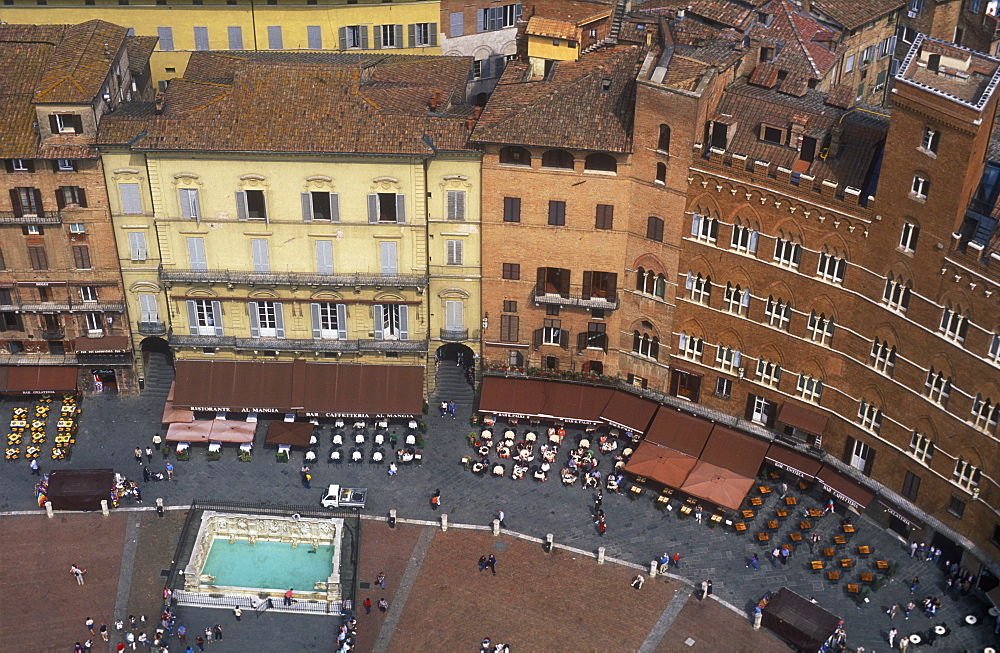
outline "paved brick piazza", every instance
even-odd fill
[[[890,623],[885,607],[909,600],[908,579],[919,574],[918,601],[929,595],[942,597],[943,609],[933,621],[920,614],[894,620],[901,634],[923,633],[942,621],[953,631],[938,649],[979,651],[995,641],[984,596],[977,592],[956,601],[945,594],[943,573],[932,563],[909,558],[902,542],[863,516],[853,516],[858,532],[835,556],[855,558],[857,567],[844,576],[851,582],[879,557],[902,565],[893,580],[860,604],[847,595],[843,580],[836,585],[809,570],[809,561],[822,557],[800,544],[786,566],[769,564],[764,547],[722,528],[713,529],[655,509],[650,495],[634,500],[605,492],[608,531],[602,539],[593,527],[591,493],[576,486],[475,476],[459,463],[468,448],[470,400],[461,400],[458,419],[429,416],[424,465],[403,467],[390,479],[381,466],[326,463],[330,426],[324,426],[311,490],[299,482],[300,453],[283,465],[262,445],[266,423],[260,423],[253,462],[242,463],[228,446],[219,462],[208,462],[197,446],[190,461],[176,462],[175,481],[144,484],[131,452],[157,432],[166,388],[154,388],[138,398],[100,397],[84,399],[81,427],[73,459],[58,464],[64,468],[114,467],[142,484],[146,508],[159,496],[168,506],[187,507],[193,499],[299,505],[318,503],[323,486],[330,483],[370,488],[367,515],[383,517],[394,507],[401,519],[436,520],[445,512],[452,524],[489,525],[494,512],[502,506],[510,533],[495,538],[488,532],[399,524],[395,530],[378,521],[364,520],[359,578],[373,583],[380,570],[387,574],[387,614],[359,615],[360,650],[476,650],[483,637],[507,641],[514,650],[783,650],[785,646],[766,631],[752,632],[749,611],[764,593],[785,586],[811,597],[844,619],[850,646],[883,651]],[[35,504],[28,464],[23,460],[0,463],[0,510],[33,512],[0,517],[0,566],[6,578],[0,586],[0,641],[4,650],[72,651],[73,642],[86,640],[85,617],[105,620],[158,611],[164,581],[159,572],[170,566],[185,510],[168,510],[163,518],[150,511],[119,510],[111,514],[59,514],[49,521]],[[179,608],[180,620],[194,631],[220,622],[226,639],[209,650],[329,650],[338,625],[335,619],[283,614],[245,615],[239,625],[229,611]],[[646,585],[638,592],[628,587],[636,569],[609,563],[599,567],[591,556],[562,550],[546,556],[538,543],[515,538],[514,533],[541,539],[552,532],[556,543],[591,553],[604,545],[607,556],[645,567]],[[683,555],[675,578],[648,580],[648,563],[666,551]],[[691,584],[711,577],[718,601],[700,602],[690,596]],[[475,561],[488,550],[500,559],[497,578],[478,572]],[[839,531],[840,516],[814,522],[826,546]],[[74,561],[88,569],[86,586],[77,587],[67,571]],[[14,405],[28,405],[27,400],[0,399],[0,420],[8,420]],[[783,544],[798,521],[788,518],[772,536]],[[819,505],[819,494],[797,493],[802,508]],[[430,509],[429,496],[440,488],[444,505],[437,513]],[[759,573],[744,566],[754,551],[762,558]],[[773,516],[778,498],[772,495],[759,512]],[[980,616],[980,626],[959,627],[966,614]],[[860,543],[874,548],[871,560],[855,554]],[[377,604],[381,588],[359,591]],[[150,468],[163,468],[159,453]],[[43,472],[53,467],[43,458]]]

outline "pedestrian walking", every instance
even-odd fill
[[[80,585],[84,585],[84,575],[87,570],[79,568],[77,565],[73,564],[71,566],[70,572],[75,578],[79,586]]]
[[[385,613],[388,609],[388,602],[383,596],[378,603],[378,607],[381,612]]]
[[[195,642],[199,649],[199,651],[204,651],[205,639],[201,636],[200,635],[196,638]]]
[[[435,492],[430,499],[431,509],[436,511],[441,505],[441,490],[437,488]]]
[[[87,617],[85,621],[85,625],[91,635],[94,635],[94,621],[91,617]]]
[[[926,543],[922,542],[917,546],[917,558],[920,559],[926,560]]]
[[[143,466],[143,482],[149,482],[150,478],[150,471],[148,467],[149,466]]]
[[[134,450],[134,457],[137,462],[137,463],[142,464],[142,450],[138,447],[137,446]]]
[[[33,458],[30,463],[31,475],[40,476],[40,467],[37,461],[37,459]]]
[[[943,552],[940,548],[936,548],[935,552],[934,553],[933,561],[937,564],[940,560],[940,556],[941,556]]]
[[[236,606],[233,611],[237,622],[241,622],[242,610],[240,606]]]
[[[644,582],[644,578],[641,574],[637,574],[631,583],[631,586],[639,591],[641,589]]]
[[[145,648],[143,649],[148,648],[149,644],[148,639],[146,633],[142,632],[137,638],[137,642]]]
[[[781,556],[781,551],[779,547],[775,547],[771,553],[771,561],[772,567],[776,567]]]
[[[779,497],[779,499],[785,499],[787,495],[788,491],[788,486],[786,482],[782,482],[781,485],[781,491]]]
[[[223,639],[223,628],[220,624],[216,624],[213,628],[212,632],[215,640],[222,641]]]
[[[905,608],[905,619],[908,620],[911,613],[915,608],[917,604],[911,599],[907,604]]]
[[[83,653],[91,653],[93,645],[93,641],[91,639],[87,639],[84,643],[82,649]]]
[[[813,552],[816,544],[820,542],[821,537],[818,532],[813,532],[810,538],[810,552]]]
[[[706,596],[714,594],[713,593],[713,584],[711,579],[707,579],[707,589]]]
[[[496,520],[498,521],[501,528],[506,528],[505,519],[505,513],[502,509],[498,509],[495,516]]]
[[[371,613],[371,609],[372,603],[370,599],[370,597],[366,597],[363,603],[367,615]]]
[[[603,493],[601,489],[598,489],[595,497],[594,504],[594,509],[596,515],[601,509],[602,504],[603,500]]]
[[[136,650],[136,635],[131,631],[126,634],[126,642],[132,650]]]
[[[915,556],[917,549],[918,544],[915,541],[910,543],[909,547],[910,553],[910,557],[912,558]]]
[[[102,640],[106,642],[109,641],[108,633],[108,629],[106,624],[102,622],[99,628],[99,632],[102,638]]]
[[[603,517],[598,521],[597,528],[598,532],[601,537],[605,534],[607,527],[605,519]]]
[[[283,603],[284,606],[288,606],[292,605],[293,601],[293,588],[289,588],[284,594]]]
[[[167,476],[168,480],[172,480],[173,470],[174,472],[174,467],[170,461],[169,460],[166,464],[165,469]]]
[[[478,561],[479,570],[480,572],[484,571],[487,567],[487,555],[482,555]]]
[[[446,401],[442,401],[439,406],[440,410],[440,417],[443,418],[445,417],[448,411],[448,402]]]
[[[147,458],[147,461],[151,463],[152,459],[153,451],[151,447],[147,446],[145,449],[145,453]]]
[[[452,418],[456,420],[456,403],[452,399],[448,404],[448,411]]]
[[[892,621],[898,613],[900,609],[899,603],[893,603],[887,611],[888,615]]]
[[[914,594],[916,589],[919,585],[919,577],[915,576],[911,579],[910,586],[910,595]]]
[[[162,439],[159,433],[160,432],[156,432],[152,438],[152,442],[156,450],[159,451],[161,450]]]
[[[497,558],[492,554],[490,554],[487,559],[486,565],[491,569],[493,577],[496,575],[496,566],[498,562]]]
[[[787,565],[787,561],[789,557],[791,552],[789,548],[782,547],[780,551],[781,559],[783,565]]]
[[[178,639],[181,644],[186,644],[186,632],[187,630],[185,626],[181,625],[177,627],[177,635]]]
[[[675,568],[679,569],[679,563],[681,556],[679,552],[674,554],[672,558],[672,563]]]
[[[303,484],[306,489],[311,489],[311,485],[312,475],[308,472],[303,475]]]
[[[749,563],[745,566],[748,568],[752,568],[755,571],[759,571],[759,562],[758,557],[756,553],[754,553],[751,558]]]
[[[703,511],[702,507],[699,504],[694,511],[694,516],[697,523],[702,523]]]
[[[699,600],[703,600],[707,597],[708,593],[708,582],[709,581],[705,580],[701,582],[700,587],[701,594],[698,598]]]
[[[385,574],[384,572],[380,572],[377,577],[377,581],[381,588],[385,590],[386,584],[386,579]]]
[[[835,504],[832,498],[828,500],[828,502],[824,510],[824,515],[835,512]]]

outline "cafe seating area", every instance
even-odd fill
[[[393,420],[388,418],[363,419],[359,418],[352,419],[338,418],[330,425],[316,425],[314,433],[317,440],[309,450],[315,450],[317,443],[328,439],[332,446],[327,450],[326,459],[329,464],[349,463],[382,466],[391,463],[406,465],[422,463],[425,438],[424,425],[416,420],[407,418]]]
[[[55,397],[51,394],[39,395],[31,405],[20,405],[13,408],[6,441],[5,460],[18,460],[22,455],[27,460],[38,459],[42,454],[49,437],[48,427]],[[77,394],[62,394],[59,409],[56,413],[56,431],[51,443],[50,456],[52,460],[66,460],[75,444],[80,411]]]

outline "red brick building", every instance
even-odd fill
[[[97,20],[73,26],[0,25],[0,66],[4,71],[3,115],[0,137],[0,156],[4,161],[0,199],[0,366],[54,366],[78,369],[78,387],[85,391],[116,388],[127,393],[136,389],[121,280],[100,159],[92,144],[101,117],[129,99],[141,97],[149,91],[140,81],[133,85],[133,72],[147,68],[145,60],[130,61],[129,54],[147,58],[152,46],[127,36],[127,29]],[[32,390],[72,389],[39,387]]]

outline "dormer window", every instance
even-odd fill
[[[68,114],[60,113],[60,114],[50,114],[50,127],[53,134],[83,133],[82,122],[82,117],[76,114]]]
[[[10,162],[10,166],[11,172],[30,172],[30,161],[26,159],[11,159]]]
[[[601,91],[607,93],[610,89],[613,81],[609,78],[603,78],[601,84]]]
[[[764,124],[761,127],[760,137],[763,141],[775,144],[782,145],[784,134],[782,129]]]
[[[74,160],[70,159],[56,159],[56,167],[58,171],[76,171],[76,166]]]

